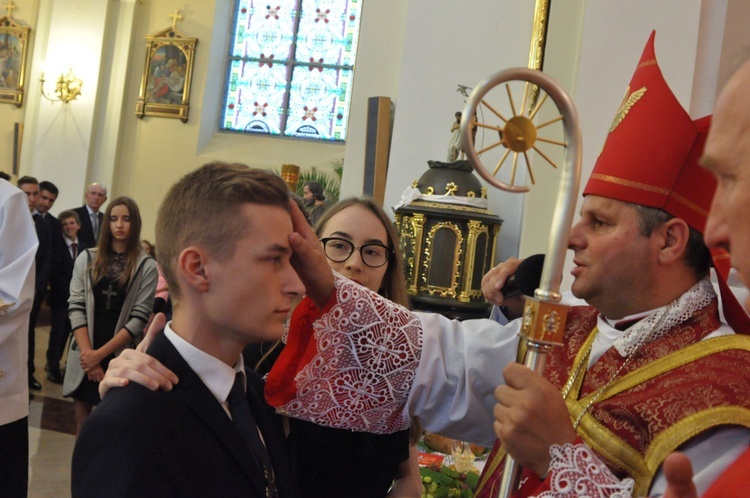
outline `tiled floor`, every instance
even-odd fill
[[[40,325],[46,322],[43,308],[36,332],[36,347],[35,351],[36,377],[43,387],[41,391],[32,391],[34,398],[30,401],[29,426],[29,498],[60,497],[70,496],[70,467],[75,438],[75,421],[72,400],[62,397],[62,387],[47,380],[44,368],[46,361],[45,354],[47,347],[49,332],[49,327]]]

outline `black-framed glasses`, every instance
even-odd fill
[[[345,239],[333,237],[319,239],[323,244],[325,255],[332,261],[339,263],[344,262],[350,258],[356,248],[358,249],[362,260],[365,265],[369,267],[376,268],[381,267],[387,263],[392,256],[393,252],[390,248],[384,245],[376,243],[364,244],[358,248],[351,242]]]

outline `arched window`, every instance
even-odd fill
[[[230,42],[224,105],[220,128],[225,130],[334,141],[345,141],[354,72],[362,0],[266,0],[261,2],[250,0],[236,0],[233,35]]]

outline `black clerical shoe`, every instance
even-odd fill
[[[48,380],[53,383],[58,384],[63,384],[64,378],[62,374],[58,369],[58,371],[54,371],[50,370],[47,375],[47,380]]]
[[[29,389],[37,391],[40,391],[42,388],[41,384],[37,381],[33,375],[29,375],[28,383],[29,387]]]

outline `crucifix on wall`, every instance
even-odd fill
[[[176,26],[177,21],[182,20],[183,16],[180,14],[179,10],[176,10],[168,16],[172,18],[172,25],[171,23],[172,28],[175,28]]]
[[[16,8],[15,4],[11,1],[13,0],[8,0],[8,2],[4,8],[7,10],[7,17],[12,17],[12,10]]]

